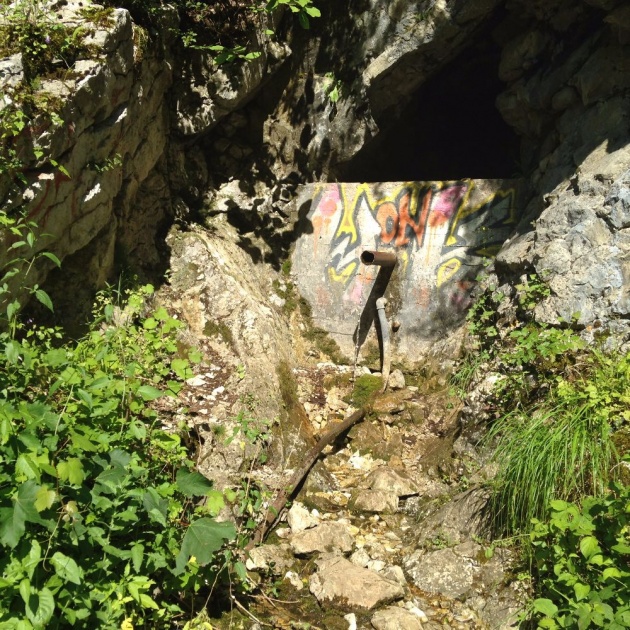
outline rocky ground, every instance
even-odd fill
[[[405,384],[418,379],[395,370],[386,393],[376,395],[372,413],[326,450],[307,478],[299,494],[265,543],[251,551],[245,563],[253,578],[267,584],[263,591],[275,593],[250,609],[251,619],[234,623],[231,627],[324,628],[354,629],[513,628],[526,591],[526,583],[516,579],[515,559],[509,548],[494,549],[485,538],[482,508],[485,502],[484,482],[491,474],[491,469],[459,432],[458,417],[462,405],[446,382],[434,384],[439,390],[427,393],[418,385]],[[357,381],[351,367],[319,362],[293,369],[300,400],[307,414],[314,439],[328,425],[354,412],[353,395],[369,371],[365,366]],[[205,379],[197,375],[189,381],[187,392],[200,400]],[[283,485],[262,468],[255,475],[278,487]],[[209,379],[210,399],[217,396],[216,383]],[[287,480],[294,471],[284,470]],[[230,626],[229,616],[222,621]]]

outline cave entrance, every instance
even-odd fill
[[[388,181],[440,181],[469,178],[498,179],[514,177],[518,171],[520,139],[509,125],[504,121],[495,105],[496,96],[505,88],[498,76],[501,49],[484,28],[483,36],[419,88],[399,115],[389,123],[386,116],[377,121],[382,132],[349,162],[336,169],[339,181],[383,182]]]

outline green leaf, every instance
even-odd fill
[[[37,492],[35,499],[34,505],[37,511],[40,512],[50,508],[54,504],[56,497],[56,492],[50,489],[46,486],[42,486]]]
[[[143,323],[143,328],[146,330],[151,330],[155,329],[158,325],[158,322],[153,318],[151,317],[146,319]]]
[[[211,518],[204,517],[197,520],[188,528],[184,537],[181,548],[176,560],[175,575],[183,572],[190,558],[194,556],[198,564],[202,566],[208,564],[213,558],[213,554],[220,549],[226,540],[233,540],[237,534],[233,522],[218,522]]]
[[[81,388],[77,388],[77,395],[86,406],[91,410],[93,406],[93,400],[91,395],[85,390]]]
[[[40,303],[47,307],[50,311],[54,311],[52,302],[49,296],[46,292],[41,289],[37,289],[35,292],[35,296]]]
[[[574,589],[577,601],[584,599],[589,593],[591,589],[589,585],[578,582],[574,584]]]
[[[558,610],[557,606],[549,599],[545,598],[540,598],[533,601],[534,610],[543,614],[549,617],[553,617],[557,614]]]
[[[24,520],[16,516],[14,508],[0,508],[0,543],[11,548],[15,548],[25,531],[25,525]]]
[[[162,392],[154,387],[147,385],[142,385],[137,390],[137,394],[141,396],[145,401],[149,401],[154,400],[162,396]]]
[[[622,577],[622,574],[617,567],[609,567],[603,570],[602,577],[605,580],[611,578],[618,578]]]
[[[57,256],[50,252],[41,252],[41,254],[40,255],[45,257],[51,260],[57,267],[61,267],[61,262]]]
[[[77,431],[71,431],[70,433],[72,444],[76,448],[83,451],[90,452],[97,452],[99,449],[99,445],[95,443],[86,435]]]
[[[119,489],[127,475],[125,468],[118,464],[113,464],[103,471],[97,476],[95,482],[105,487],[110,492],[114,492]]]
[[[18,311],[20,306],[19,301],[15,300],[13,301],[7,305],[6,311],[6,315],[8,320],[11,321],[13,320],[15,315]]]
[[[242,582],[246,583],[248,578],[247,571],[245,566],[241,561],[234,563],[234,569],[237,575]]]
[[[14,364],[18,363],[20,356],[20,352],[22,349],[22,347],[17,341],[13,340],[5,345],[5,355],[9,363]]]
[[[79,486],[82,484],[85,478],[85,474],[81,460],[77,458],[69,458],[68,460],[59,462],[57,465],[57,473],[60,480],[69,482],[70,485]]]
[[[30,543],[31,547],[27,556],[22,562],[22,567],[25,571],[29,579],[32,580],[34,572],[41,559],[41,547],[39,543],[35,538]]]
[[[176,358],[171,361],[171,369],[180,379],[184,380],[190,378],[193,374],[187,359]]]
[[[29,579],[23,579],[20,583],[19,588],[19,592],[21,597],[25,604],[28,604],[32,591],[31,587],[31,583]]]
[[[26,603],[26,614],[29,620],[36,627],[43,627],[50,621],[54,613],[55,605],[53,594],[48,588],[42,588],[39,592],[31,594]]]
[[[159,523],[164,526],[166,526],[166,518],[168,507],[168,501],[160,496],[156,490],[150,487],[143,494],[142,499],[144,508],[148,513],[151,519]]]
[[[24,481],[28,479],[33,479],[39,482],[41,475],[40,469],[37,463],[34,459],[31,454],[22,453],[18,457],[15,464],[16,477],[21,481]]]
[[[600,553],[601,551],[599,544],[596,538],[592,536],[587,536],[581,539],[579,547],[582,554],[588,560],[592,558],[596,553]]]
[[[180,467],[176,474],[176,484],[178,489],[184,494],[189,497],[206,495],[211,490],[213,486],[212,482],[198,472],[192,472]]]
[[[212,490],[207,493],[206,506],[209,512],[213,515],[217,515],[225,506],[225,502],[222,494],[220,491]]]
[[[137,543],[132,546],[131,551],[131,558],[134,570],[139,573],[142,565],[142,561],[144,556],[144,545],[140,543]]]
[[[54,568],[57,575],[64,580],[79,585],[82,581],[82,573],[76,562],[71,558],[60,552],[55,552],[50,560]]]
[[[12,548],[15,547],[25,531],[25,523],[29,522],[48,525],[48,522],[42,520],[35,506],[35,502],[40,488],[32,479],[19,486],[17,493],[13,498],[13,508],[0,508],[0,542]]]

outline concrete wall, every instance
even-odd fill
[[[495,255],[514,227],[517,217],[518,180],[463,180],[443,182],[412,182],[316,184],[303,186],[298,194],[297,208],[310,204],[307,227],[297,242],[292,267],[299,291],[311,304],[315,324],[329,332],[349,357],[353,356],[358,341],[360,346],[373,322],[373,301],[383,289],[373,288],[380,268],[361,264],[360,255],[365,249],[395,252],[399,261],[384,291],[389,303],[388,318],[401,324],[393,338],[397,352],[412,360],[416,359],[462,320],[470,300],[470,293],[484,260]],[[387,279],[382,271],[377,284]]]

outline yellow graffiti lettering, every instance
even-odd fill
[[[453,221],[447,238],[445,241],[445,246],[453,246],[457,244],[456,232],[460,223],[466,218],[476,213],[492,207],[493,202],[495,205],[507,203],[507,207],[506,218],[503,222],[504,226],[515,223],[515,189],[499,190],[490,195],[480,203],[474,206],[469,206],[467,202],[474,186],[474,182],[470,179],[468,190],[460,205],[460,209],[455,217]],[[494,201],[498,198],[502,198],[501,201]]]
[[[356,271],[358,264],[355,260],[339,271],[338,271],[332,267],[328,267],[328,272],[329,278],[331,282],[340,282],[344,284],[350,280]]]
[[[454,258],[447,261],[440,265],[437,272],[436,284],[438,288],[451,279],[457,272],[462,266],[462,262],[458,258]]]

